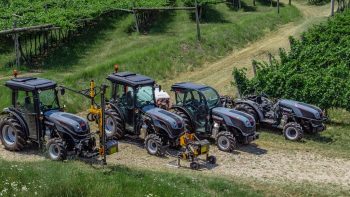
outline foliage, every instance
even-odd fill
[[[127,9],[136,6],[138,7],[163,6],[168,4],[168,0],[105,0],[101,1],[91,0],[62,0],[58,1],[50,0],[14,0],[7,2],[4,1],[0,7],[0,30],[13,28],[14,20],[17,20],[17,27],[29,26],[43,24],[53,24],[57,26],[69,28],[75,28],[77,19],[81,19],[95,17],[106,11],[116,8],[122,8]],[[14,14],[20,17],[15,18]]]
[[[323,5],[330,2],[330,0],[308,0],[308,3],[312,5]]]
[[[234,70],[233,74],[244,80],[239,82],[239,86],[243,92],[252,93],[253,91],[260,92],[264,92],[274,97],[281,97],[295,99],[317,105],[325,109],[334,108],[342,108],[350,110],[350,80],[350,49],[350,10],[342,14],[338,14],[335,18],[331,19],[325,24],[318,25],[303,34],[301,41],[294,38],[290,38],[291,51],[288,53],[284,50],[280,50],[280,62],[274,61],[268,67],[266,62],[260,62],[257,76],[250,81],[240,75],[245,71]]]
[[[219,0],[197,0],[198,5],[207,5],[205,4],[220,2]],[[183,5],[190,6],[195,6],[195,0],[180,0],[185,4]]]

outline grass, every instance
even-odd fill
[[[88,87],[88,80],[94,79],[101,83],[107,75],[112,72],[114,64],[122,65],[122,70],[129,70],[148,75],[158,80],[170,77],[176,72],[188,70],[201,65],[206,62],[211,62],[225,55],[232,50],[242,47],[276,28],[277,26],[300,18],[298,10],[293,6],[282,6],[280,16],[275,9],[258,1],[256,10],[250,11],[234,11],[224,4],[212,5],[201,23],[202,40],[199,44],[196,40],[196,26],[190,13],[181,11],[162,13],[162,17],[153,25],[147,34],[139,35],[129,31],[134,22],[132,15],[114,18],[104,18],[95,28],[88,30],[67,44],[53,52],[39,65],[34,69],[39,69],[44,72],[38,76],[52,79],[62,84],[79,89]],[[78,112],[89,105],[80,97],[66,96],[63,101],[71,111]],[[9,93],[1,86],[0,91],[4,93],[0,95],[0,108],[10,105]],[[0,68],[0,74],[7,75],[12,71]],[[251,7],[252,2],[246,0],[245,7]]]
[[[350,158],[350,113],[344,110],[334,109],[330,111],[329,117],[332,119],[327,124],[327,129],[323,132],[318,135],[306,135],[302,142],[293,142],[285,140],[281,132],[277,131],[272,131],[267,129],[263,129],[261,133],[261,137],[258,142],[259,145],[266,148],[273,149],[287,150],[292,152],[295,151],[304,151],[316,153],[329,157],[336,157],[348,159]]]
[[[123,167],[115,166],[110,166],[104,169],[97,169],[91,166],[78,162],[60,162],[44,161],[32,163],[19,163],[0,160],[0,180],[2,184],[0,186],[0,196],[93,196],[171,196],[262,196],[259,192],[246,185],[220,178],[210,178],[184,175],[180,176],[174,173],[168,173],[134,170]]]

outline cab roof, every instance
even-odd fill
[[[113,73],[106,78],[112,82],[115,82],[121,84],[125,84],[131,86],[150,85],[154,85],[155,81],[152,78],[138,74],[137,74],[130,72],[122,72],[118,73]]]
[[[199,91],[205,88],[206,88],[210,87],[205,85],[199,84],[197,84],[189,82],[183,82],[179,83],[176,83],[173,85],[171,87],[172,90],[177,89],[188,89],[195,90]]]
[[[14,78],[6,82],[5,85],[11,89],[15,90],[30,91],[43,90],[55,88],[57,84],[53,81],[47,79],[30,77],[20,77],[18,78]]]

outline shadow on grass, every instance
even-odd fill
[[[262,155],[267,154],[268,151],[265,149],[263,149],[259,147],[255,144],[253,142],[252,144],[240,146],[238,150],[244,152],[256,155]]]
[[[149,29],[149,33],[154,34],[161,33],[165,33],[171,24],[175,19],[176,13],[176,11],[170,10],[164,10],[163,12],[162,10],[156,18],[155,21],[151,26]]]
[[[92,45],[102,38],[110,30],[115,28],[114,24],[124,19],[126,15],[121,13],[116,13],[116,14],[103,17],[100,18],[90,26],[86,27],[80,31],[75,33],[69,40],[67,40],[58,47],[49,52],[48,56],[45,58],[41,64],[47,69],[55,69],[56,67],[63,68],[69,68],[73,65],[77,64],[80,58],[84,56],[90,47]],[[128,31],[129,25],[123,30]]]
[[[229,23],[229,21],[225,19],[225,18],[221,12],[216,9],[215,8],[213,5],[204,5],[206,6],[202,6],[200,13],[200,22],[203,23]],[[196,17],[195,12],[191,12],[190,17],[190,18],[192,21],[196,21]]]
[[[320,133],[315,133],[317,134],[305,134],[304,137],[305,139],[320,143],[324,143],[324,144],[328,143],[332,143],[334,141],[331,137],[321,136]]]
[[[257,7],[252,5],[248,5],[246,2],[242,1],[241,2],[241,9],[245,12],[255,12],[257,11]],[[239,5],[238,1],[236,0],[234,5],[232,4],[226,4],[229,9],[230,7],[230,10],[235,11],[239,11],[238,5]]]
[[[277,1],[269,0],[256,0],[256,1],[258,5],[256,6],[262,6],[271,7],[271,3],[272,5],[272,7],[277,7]],[[285,4],[281,2],[281,0],[280,1],[280,7],[285,7]]]

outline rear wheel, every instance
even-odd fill
[[[285,125],[283,129],[283,133],[285,137],[287,140],[296,141],[300,141],[303,137],[303,130],[300,124],[299,124],[295,122],[290,122]]]
[[[124,123],[121,116],[116,110],[112,109],[107,109],[105,113],[106,117],[105,118],[105,127],[106,135],[108,139],[115,137],[115,138],[120,139],[124,137],[125,133]]]
[[[145,139],[145,147],[148,152],[150,155],[163,156],[164,150],[163,152],[162,140],[158,135],[154,134],[149,134]]]
[[[23,149],[25,144],[26,144],[26,135],[24,129],[16,118],[10,116],[1,120],[0,125],[1,139],[2,143],[5,147],[5,149],[12,151],[19,151]]]
[[[62,139],[58,138],[52,138],[54,139],[50,139],[47,143],[46,146],[48,153],[49,158],[52,160],[57,161],[61,161],[65,160],[67,156],[67,152]]]
[[[259,120],[257,112],[250,106],[246,104],[239,104],[233,109],[244,112],[253,116],[257,124],[259,121]]]
[[[187,114],[181,111],[176,110],[175,113],[178,115],[183,119],[184,123],[184,127],[186,132],[190,132],[193,133],[194,131],[193,127],[191,126],[192,124],[190,118]]]
[[[226,131],[222,131],[218,133],[216,140],[217,148],[218,146],[219,150],[226,152],[231,152],[236,148],[237,144],[236,139],[231,132]]]

